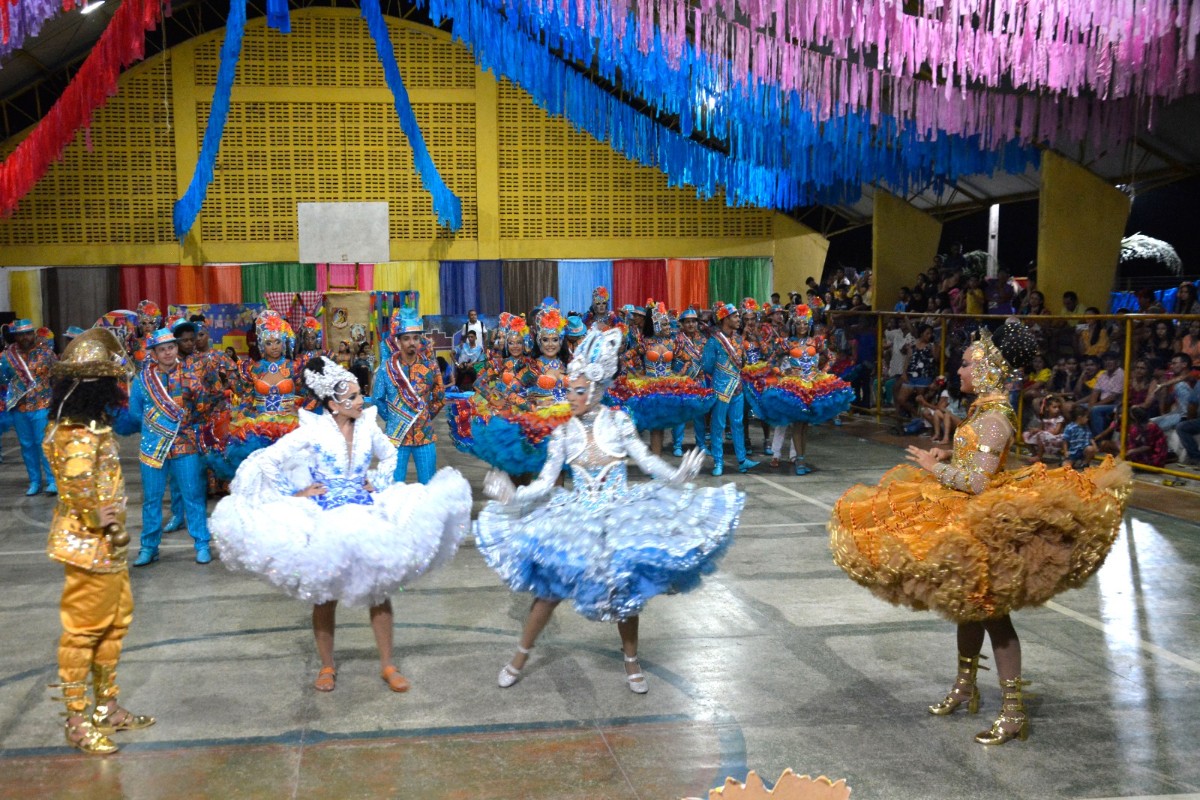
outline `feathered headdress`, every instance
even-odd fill
[[[536,317],[536,323],[539,337],[550,334],[560,335],[566,326],[566,321],[562,316],[553,298],[547,298],[543,303]]]
[[[599,302],[608,303],[610,297],[608,289],[602,285],[594,289],[592,293],[592,301],[593,305]]]
[[[315,332],[317,338],[316,343],[318,348],[322,347],[323,333],[323,328],[319,320],[315,317],[310,315],[306,315],[303,324],[303,329],[306,331]]]
[[[138,303],[136,311],[138,315],[139,322],[152,321],[157,325],[163,314],[159,307],[153,302],[146,298]]]
[[[294,341],[294,333],[289,323],[277,311],[267,310],[259,314],[255,322],[256,336],[260,346],[272,341],[279,341],[284,343],[285,347],[290,347]]]
[[[660,335],[669,331],[671,321],[669,313],[665,303],[659,302],[655,303],[652,299],[648,299],[646,304],[651,314],[653,327],[656,333]]]
[[[792,307],[792,315],[793,319],[811,324],[813,313],[811,308],[805,304],[798,304]]]

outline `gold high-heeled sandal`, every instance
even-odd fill
[[[1023,686],[1029,684],[1018,677],[1010,680],[1000,680],[1003,698],[1001,712],[988,731],[982,732],[975,736],[975,742],[986,745],[1001,745],[1015,738],[1025,741],[1029,736],[1030,723],[1023,704],[1024,695]],[[1015,731],[1009,728],[1016,725]]]
[[[977,669],[988,670],[988,667],[980,665],[979,661],[987,656],[964,656],[960,654],[958,658],[958,675],[955,683],[944,699],[939,703],[928,707],[929,713],[939,716],[947,716],[953,713],[962,703],[966,702],[968,714],[978,713],[980,701],[980,694],[976,684]]]
[[[54,700],[64,703],[66,710],[62,715],[66,718],[64,725],[64,736],[67,744],[85,753],[93,755],[107,755],[118,751],[118,746],[106,736],[95,728],[89,719],[86,694],[86,681],[72,682],[65,681],[57,684],[50,684],[48,688],[61,690],[62,694]],[[72,724],[72,719],[79,720]]]

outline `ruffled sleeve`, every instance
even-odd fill
[[[239,468],[230,488],[230,493],[253,505],[269,502],[281,495],[289,496],[306,486],[296,486],[291,474],[299,467],[303,467],[309,460],[308,452],[312,446],[311,433],[307,428],[301,427],[287,434],[271,445],[249,455]]]
[[[653,454],[638,435],[634,423],[627,413],[623,411],[613,411],[618,434],[625,451],[635,462],[642,471],[658,480],[671,480],[677,470],[659,457]]]
[[[566,424],[556,428],[551,434],[548,444],[546,460],[537,478],[527,486],[519,487],[514,496],[514,502],[523,504],[540,500],[553,490],[566,459],[566,441],[565,434]]]
[[[1003,413],[992,411],[983,414],[969,423],[974,434],[975,441],[960,447],[956,446],[951,463],[937,465],[934,469],[934,474],[942,484],[950,488],[977,494],[981,493],[990,485],[992,478],[998,470],[1003,456],[1007,450],[1013,435],[1013,429]]]

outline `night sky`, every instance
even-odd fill
[[[1192,276],[1200,275],[1200,178],[1192,178],[1162,187],[1135,198],[1125,235],[1139,232],[1168,242],[1173,245],[1183,261],[1185,274]],[[1037,257],[1038,202],[1033,200],[1001,205],[1000,217],[999,259],[1015,276],[1025,275],[1028,264]],[[827,273],[841,263],[861,269],[871,265],[871,226],[866,226],[832,238],[826,265]],[[952,242],[962,242],[965,251],[986,249],[988,218],[986,210],[944,224],[939,252],[947,252]]]

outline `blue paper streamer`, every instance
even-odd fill
[[[288,0],[267,0],[266,11],[266,18],[268,27],[274,28],[285,34],[290,32],[290,18]]]
[[[867,112],[835,114],[827,119],[813,99],[767,84],[724,90],[705,88],[733,86],[733,65],[697,51],[689,42],[675,62],[667,56],[667,47],[655,29],[647,54],[639,51],[632,14],[625,36],[617,36],[606,14],[593,0],[543,10],[527,3],[503,3],[499,0],[430,0],[430,15],[436,25],[453,18],[453,36],[470,46],[479,64],[520,84],[546,112],[561,117],[629,158],[665,171],[671,185],[692,185],[703,199],[724,191],[728,205],[753,204],[787,211],[811,203],[853,202],[866,182],[881,183],[898,192],[941,188],[963,175],[991,172],[999,168],[1018,172],[1038,162],[1038,152],[1015,141],[984,142],[982,136],[952,136],[943,131],[922,131],[884,115],[874,124]],[[630,108],[563,61],[595,65],[599,75],[678,120],[679,134]],[[730,154],[719,153],[688,137],[692,132],[726,142]],[[587,24],[597,20],[594,34]]]
[[[360,9],[373,39],[378,57],[383,69],[386,82],[393,94],[397,113],[402,131],[408,139],[413,155],[414,166],[421,179],[423,186],[432,195],[433,207],[440,224],[455,232],[462,227],[461,201],[446,185],[432,160],[412,109],[406,89],[403,83],[388,32],[387,26],[377,0],[361,0]]]
[[[227,21],[216,85],[201,149],[193,176],[185,193],[175,204],[173,210],[174,231],[177,238],[182,240],[194,225],[213,177],[214,168],[230,105],[230,96],[240,54],[246,20],[245,0],[230,0],[230,10]]]

